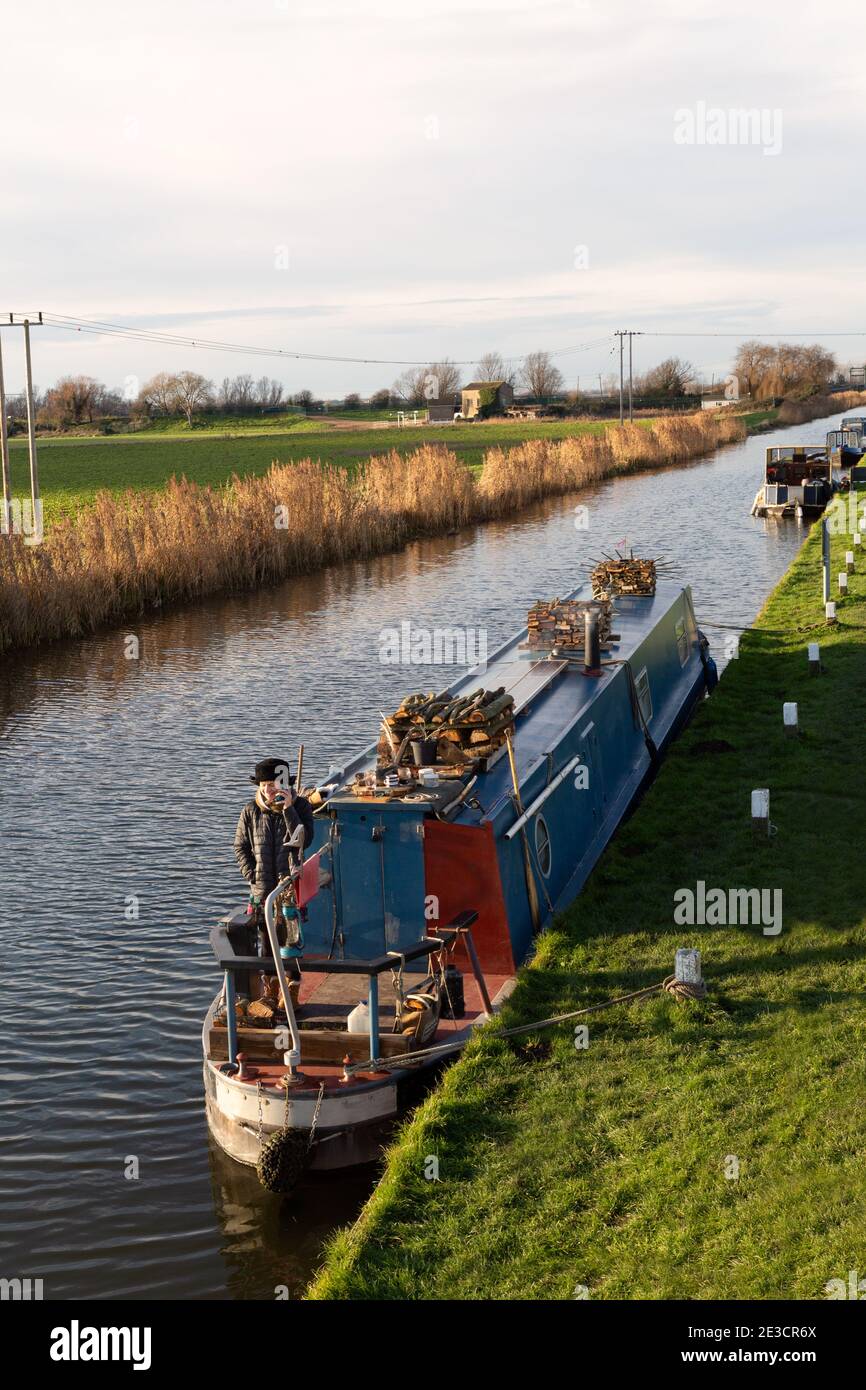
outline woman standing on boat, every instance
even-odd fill
[[[256,764],[251,780],[257,787],[255,797],[241,810],[234,841],[234,851],[240,870],[250,889],[250,900],[253,905],[251,925],[259,928],[262,937],[260,954],[270,957],[271,953],[266,934],[261,906],[280,880],[289,875],[290,865],[298,862],[298,851],[289,847],[289,841],[300,824],[304,830],[304,848],[310,847],[314,834],[312,810],[306,799],[295,794],[295,777],[289,774],[286,759],[264,759]]]

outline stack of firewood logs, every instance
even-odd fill
[[[454,765],[489,756],[504,743],[507,734],[514,727],[514,697],[501,687],[492,691],[480,688],[468,695],[454,698],[447,693],[417,693],[406,697],[393,715],[386,719],[378,745],[379,765],[412,763],[411,744],[416,741],[437,741],[437,761]]]
[[[655,560],[638,558],[633,555],[623,557],[618,552],[615,558],[605,557],[594,566],[591,576],[593,598],[602,599],[628,595],[637,596],[653,596],[656,590],[657,565]]]
[[[597,612],[599,624],[599,640],[602,645],[610,639],[612,626],[610,601],[561,600],[557,599],[551,601],[538,601],[528,613],[528,646],[569,650],[583,650],[585,637],[585,615],[588,610]]]

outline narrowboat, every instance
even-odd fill
[[[826,444],[820,445],[775,446],[766,449],[764,481],[759,489],[752,507],[751,515],[777,518],[798,515],[816,515],[823,512],[832,494],[831,465]]]
[[[202,1035],[207,1118],[213,1138],[234,1160],[258,1167],[260,1179],[274,1190],[286,1190],[291,1180],[262,1171],[275,1138],[291,1142],[294,1166],[334,1169],[375,1159],[396,1118],[417,1091],[417,1079],[454,1054],[507,997],[538,933],[575,898],[671,741],[716,680],[715,664],[696,621],[690,588],[656,578],[644,591],[598,595],[587,581],[564,599],[536,605],[525,628],[447,690],[409,696],[373,743],[312,793],[316,834],[304,860],[263,904],[270,954],[266,960],[252,945],[247,908],[219,920],[210,939],[224,980],[206,1016]]]
[[[850,480],[851,470],[859,463],[864,451],[864,436],[858,420],[855,427],[846,428],[843,421],[842,427],[827,432],[826,437],[827,456],[830,466],[830,482]]]
[[[852,417],[848,426],[828,431],[823,445],[772,446],[766,449],[764,482],[756,495],[750,514],[774,518],[816,516],[823,512],[834,493],[848,489],[866,447],[859,417]]]

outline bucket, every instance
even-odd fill
[[[437,763],[437,740],[417,740],[411,742],[411,750],[414,761],[417,766],[431,766]]]

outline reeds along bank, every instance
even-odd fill
[[[394,451],[371,458],[355,473],[310,459],[274,464],[264,477],[233,478],[225,487],[216,489],[173,478],[162,490],[99,494],[94,504],[54,525],[38,545],[19,535],[0,536],[0,650],[86,633],[106,624],[123,621],[158,604],[253,588],[330,564],[384,553],[413,539],[511,513],[546,496],[563,495],[616,474],[685,461],[745,436],[742,419],[714,413],[659,420],[650,428],[631,424],[558,440],[533,439],[509,449],[489,449],[478,477],[446,447],[428,444],[404,456]]]

